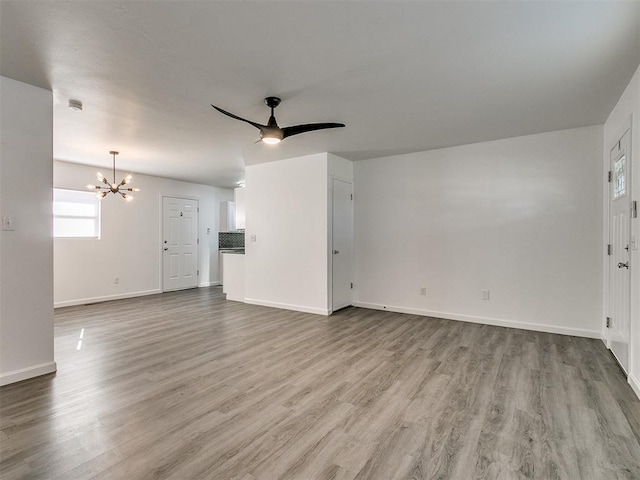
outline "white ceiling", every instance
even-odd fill
[[[117,168],[226,187],[244,178],[244,165],[326,151],[356,160],[568,128],[603,123],[640,62],[640,1],[520,2],[363,2],[65,1],[0,1],[0,74],[54,91],[54,158],[67,161],[100,166],[110,166],[109,150],[120,150]],[[287,139],[277,146],[255,144],[259,131],[212,110],[211,103],[256,122],[265,123],[269,115],[262,98],[273,94],[284,99],[276,114],[280,126],[318,122],[344,122],[347,128],[309,133]],[[66,105],[71,98],[84,102],[83,112],[71,111]]]

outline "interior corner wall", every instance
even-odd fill
[[[606,121],[604,127],[604,139],[602,161],[604,165],[603,169],[609,170],[609,151],[619,138],[632,118],[631,175],[632,200],[640,201],[640,67],[638,67],[632,79]],[[636,393],[640,398],[640,249],[631,249],[631,322],[629,376],[629,381]],[[640,217],[631,220],[631,235],[636,239],[636,246],[640,241]]]
[[[13,221],[12,229],[0,231],[0,386],[55,371],[53,327],[53,253],[51,228],[53,121],[53,109],[52,92],[0,76],[0,137],[0,209],[2,217],[11,217]]]
[[[317,154],[250,166],[246,167],[245,302],[319,314],[328,314],[327,257],[328,253],[327,226],[327,153]]]
[[[602,303],[602,239],[603,187],[601,173],[603,126],[593,126],[385,158],[355,162],[355,305],[474,322],[599,338]],[[482,290],[489,290],[489,300],[483,300]],[[426,288],[426,295],[421,295],[421,287]]]
[[[332,178],[336,178],[348,181],[353,181],[353,162],[345,159],[334,154],[329,153],[327,154],[328,166],[328,175]]]
[[[220,201],[233,200],[233,190],[134,173],[133,185],[141,190],[132,202],[124,202],[122,198],[110,195],[101,200],[101,239],[73,238],[55,238],[54,243],[54,299],[56,307],[96,302],[158,293],[162,291],[162,246],[161,234],[162,196],[196,199],[200,208],[198,230],[200,242],[198,250],[199,286],[219,285],[218,254],[219,206]],[[98,168],[65,162],[54,161],[54,187],[85,191],[85,185],[94,181]],[[117,276],[119,283],[114,283]]]

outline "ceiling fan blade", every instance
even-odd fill
[[[284,138],[299,134],[313,131],[317,130],[334,128],[345,127],[345,124],[339,123],[316,123],[312,124],[305,124],[286,127],[282,129]]]
[[[245,122],[261,130],[267,126],[265,126],[240,117],[236,115],[222,109],[212,104],[211,106],[219,112],[232,118],[238,120]]]

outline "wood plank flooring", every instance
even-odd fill
[[[4,479],[173,479],[258,480],[541,479],[640,479],[640,404],[601,341],[354,308],[326,317],[228,302],[215,287],[56,310],[55,336],[58,373],[0,388],[0,477]]]

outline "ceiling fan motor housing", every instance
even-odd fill
[[[275,97],[269,96],[271,97],[266,97],[264,100],[265,104],[270,108],[275,108],[281,103],[281,99],[279,97]]]

